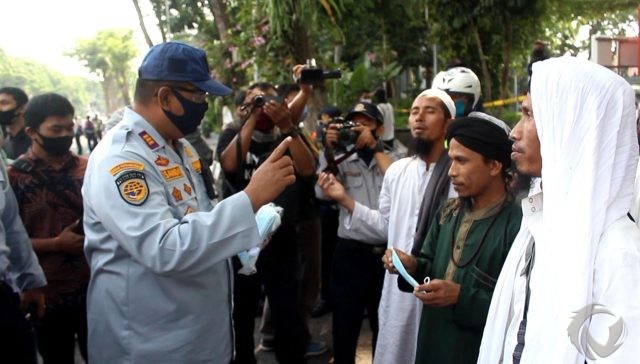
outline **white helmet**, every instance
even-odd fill
[[[474,109],[480,98],[481,90],[480,81],[474,72],[468,68],[464,67],[455,67],[444,71],[439,72],[434,78],[432,84],[432,88],[438,88],[449,93],[451,92],[469,94],[473,96],[472,105]]]

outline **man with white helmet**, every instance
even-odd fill
[[[482,111],[479,103],[481,92],[481,87],[479,79],[471,69],[464,67],[454,67],[445,71],[439,72],[434,78],[432,84],[432,88],[437,88],[446,92],[454,101],[456,108],[456,113],[455,117],[467,116],[472,111]]]

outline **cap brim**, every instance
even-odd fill
[[[232,91],[232,89],[212,79],[204,81],[190,81],[190,83],[202,90],[212,95],[221,96],[225,96],[229,95]]]
[[[378,118],[363,110],[364,111],[352,111],[347,114],[345,118],[347,120],[351,120],[351,118],[355,115],[359,114],[364,115],[375,121],[380,124],[384,124],[384,121]]]

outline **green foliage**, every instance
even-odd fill
[[[575,54],[585,49],[588,43],[576,44],[575,38],[581,25],[588,25],[592,33],[619,34],[633,19],[636,4],[625,0],[378,0],[151,0],[162,32],[206,48],[217,78],[237,89],[245,87],[255,80],[267,80],[275,83],[290,82],[291,66],[313,57],[325,69],[340,67],[344,75],[340,81],[328,81],[319,91],[327,101],[345,107],[351,105],[362,88],[372,89],[384,85],[392,91],[400,85],[390,81],[399,75],[403,76],[402,92],[411,97],[426,77],[428,86],[433,76],[432,45],[437,44],[439,69],[456,58],[463,60],[481,79],[485,101],[513,96],[512,83],[515,75],[522,86],[527,82],[526,69],[533,41],[540,40],[548,44],[553,55],[569,52]],[[229,27],[223,42],[211,11],[213,2],[225,4]],[[392,92],[396,105],[401,102],[398,92]]]
[[[73,51],[67,54],[81,60],[89,70],[100,78],[103,90],[107,112],[112,112],[124,105],[131,105],[131,75],[132,71],[131,61],[138,53],[137,49],[133,40],[133,34],[131,30],[117,30],[113,29],[98,32],[95,37],[78,41]]]
[[[48,92],[53,92],[58,93],[68,98],[74,106],[79,114],[90,108],[105,109],[102,100],[102,94],[97,82],[92,81],[79,77],[72,77],[64,76],[57,72],[52,70],[41,64],[28,60],[13,57],[6,55],[4,51],[0,48],[0,87],[5,86],[9,86],[22,88],[28,95],[32,96]]]

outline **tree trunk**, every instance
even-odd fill
[[[146,42],[150,48],[154,45],[149,35],[145,25],[144,22],[143,16],[139,5],[138,0],[132,0],[133,3],[136,10],[140,26],[143,33],[145,37]]]
[[[117,79],[118,85],[120,89],[122,100],[123,101],[125,105],[132,105],[131,100],[129,92],[129,87],[127,78],[126,74],[126,70],[122,70],[118,71],[119,75]]]
[[[214,21],[220,36],[220,39],[226,48],[229,44],[229,36],[228,32],[229,26],[229,19],[226,10],[225,4],[223,0],[208,0],[209,8],[214,17]]]
[[[512,22],[506,16],[504,20],[505,28],[505,36],[502,55],[503,67],[501,74],[500,87],[500,98],[503,99],[507,98],[508,94],[508,88],[511,54],[513,38],[513,29]]]
[[[483,80],[482,84],[484,87],[484,101],[492,101],[492,82],[482,44],[477,26],[472,18],[470,22],[471,26],[471,30],[475,40],[478,51],[482,69],[483,76]]]

